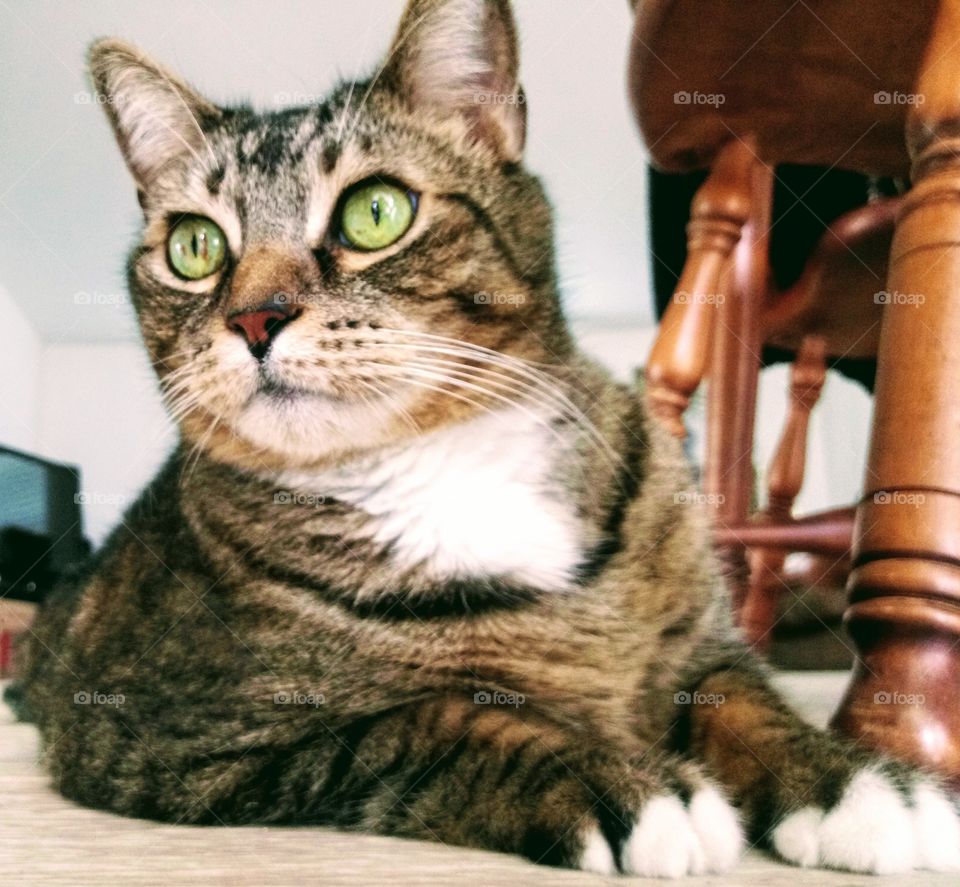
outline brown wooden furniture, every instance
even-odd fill
[[[0,679],[9,678],[15,676],[15,657],[14,652],[16,644],[21,637],[25,635],[35,615],[36,605],[31,603],[20,601],[0,599]]]
[[[820,354],[877,353],[878,373],[872,442],[863,498],[857,507],[846,622],[859,653],[854,676],[833,724],[863,741],[960,777],[960,589],[960,348],[960,167],[960,0],[875,0],[869,3],[850,0],[769,0],[748,6],[728,0],[638,0],[630,64],[631,96],[653,162],[667,171],[712,170],[692,209],[688,263],[648,364],[650,408],[674,433],[682,433],[682,412],[702,378],[710,376],[705,490],[725,497],[716,517],[721,554],[736,587],[745,589],[747,543],[756,545],[753,593],[774,575],[782,552],[795,549],[844,554],[851,514],[837,511],[797,525],[788,514],[801,475],[805,418],[819,384]],[[913,188],[901,201],[869,205],[829,228],[800,283],[785,294],[772,291],[767,265],[771,182],[778,162],[836,166],[879,175],[912,176]],[[792,410],[771,482],[775,496],[759,524],[747,525],[752,489],[752,437],[760,347],[765,341],[799,349]],[[767,618],[754,604],[744,610],[749,618]]]
[[[694,200],[689,231],[688,260],[647,365],[648,396],[652,410],[676,435],[684,435],[683,410],[713,361],[705,485],[717,501],[716,540],[734,589],[737,608],[750,641],[764,649],[771,638],[777,594],[786,587],[779,575],[787,550],[800,550],[834,557],[822,567],[827,571],[850,550],[853,527],[853,509],[794,521],[791,507],[802,486],[808,418],[823,385],[826,355],[875,355],[883,311],[881,298],[898,199],[883,200],[845,215],[828,227],[798,280],[783,292],[773,288],[769,257],[769,205],[773,174],[744,143],[734,139],[719,151],[710,176]],[[798,351],[789,418],[769,475],[768,507],[748,523],[753,481],[752,450],[756,386],[761,348],[766,343]]]
[[[792,516],[794,502],[801,489],[805,466],[808,427],[810,414],[820,395],[826,378],[826,342],[822,337],[811,335],[804,339],[792,369],[789,411],[783,434],[769,471],[767,504],[754,520],[754,531],[762,533],[767,530],[796,531],[800,528]],[[783,582],[781,577],[788,549],[769,546],[769,539],[762,539],[751,547],[742,532],[726,542],[725,547],[744,545],[751,551],[748,590],[740,611],[740,623],[754,643],[765,647],[770,641],[775,618],[776,606]],[[791,538],[791,548],[795,548],[800,537],[798,533]],[[850,543],[848,537],[843,539],[844,555]]]

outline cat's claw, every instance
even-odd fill
[[[874,769],[864,769],[853,778],[835,807],[828,811],[815,807],[807,807],[788,816],[772,833],[773,848],[786,860],[800,866],[816,866],[879,874],[901,873],[916,869],[939,871],[960,871],[960,818],[949,799],[932,783],[920,781],[912,787],[909,802],[884,774]]]

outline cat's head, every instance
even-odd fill
[[[91,75],[135,181],[145,218],[142,240],[130,255],[129,280],[145,343],[186,441],[237,465],[301,466],[389,443],[509,401],[536,402],[533,362],[558,363],[570,349],[555,289],[550,211],[538,182],[521,168],[527,110],[518,79],[516,31],[507,0],[410,0],[389,55],[371,80],[342,84],[319,105],[258,114],[247,108],[220,108],[128,44],[101,39],[90,50]]]

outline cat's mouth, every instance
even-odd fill
[[[296,400],[308,397],[319,397],[332,400],[340,399],[327,394],[312,392],[298,386],[268,378],[261,381],[257,390],[256,395],[283,402]]]
[[[312,461],[335,452],[344,452],[377,446],[393,441],[397,431],[393,410],[403,413],[408,404],[387,398],[383,390],[364,389],[362,381],[344,374],[319,378],[314,375],[304,377],[296,371],[286,375],[261,371],[243,400],[227,421],[234,433],[260,449],[282,454],[294,462],[298,460]]]
[[[289,404],[308,401],[335,404],[348,402],[354,400],[344,391],[337,390],[331,386],[304,385],[300,380],[289,380],[263,369],[259,374],[256,387],[251,400],[258,400],[276,404]]]

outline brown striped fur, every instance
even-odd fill
[[[458,47],[474,88],[518,96],[513,18],[503,0],[412,0],[390,59],[376,79],[338,87],[323,105],[264,114],[216,107],[128,46],[105,40],[91,49],[91,70],[142,195],[144,239],[131,255],[128,276],[146,347],[172,407],[180,410],[181,444],[85,571],[61,587],[45,606],[25,661],[25,708],[41,725],[52,779],[70,799],[127,815],[206,823],[312,822],[520,853],[542,862],[580,865],[589,828],[599,828],[621,869],[623,846],[650,798],[668,792],[686,801],[712,777],[725,787],[755,840],[764,840],[786,815],[812,803],[828,808],[868,754],[807,727],[778,700],[729,620],[730,605],[710,552],[705,515],[677,495],[694,487],[678,444],[644,417],[637,391],[617,384],[576,351],[563,320],[555,277],[549,208],[538,181],[518,163],[524,132],[523,103],[466,105],[430,72],[431,39],[482,41],[487,67],[473,71],[477,46]],[[549,382],[524,389],[519,370],[497,366],[521,390],[573,402],[550,421],[563,443],[553,473],[584,530],[585,558],[578,579],[561,593],[483,577],[440,580],[416,568],[397,570],[387,546],[370,539],[368,513],[342,500],[276,505],[281,471],[319,472],[473,418],[498,402],[488,390],[464,400],[395,383],[408,415],[381,411],[342,429],[298,402],[251,432],[243,417],[259,383],[254,366],[224,356],[237,338],[223,323],[229,312],[255,306],[279,292],[296,299],[303,312],[282,334],[304,346],[284,367],[289,382],[360,411],[364,368],[372,361],[404,369],[403,335],[435,334],[507,355],[513,367],[532,367]],[[414,229],[380,254],[352,253],[324,232],[339,193],[372,173],[392,176],[422,194]],[[162,262],[171,220],[186,212],[210,214],[242,248],[213,283],[178,285]],[[678,705],[676,693],[721,693],[724,705]],[[97,692],[122,697],[122,704],[77,704],[74,694]],[[149,127],[158,114],[178,130],[179,143]],[[483,693],[500,693],[517,704],[483,704]],[[483,358],[459,355],[474,380]],[[293,426],[316,421],[324,433],[299,434]],[[519,298],[477,302],[480,292]]]

